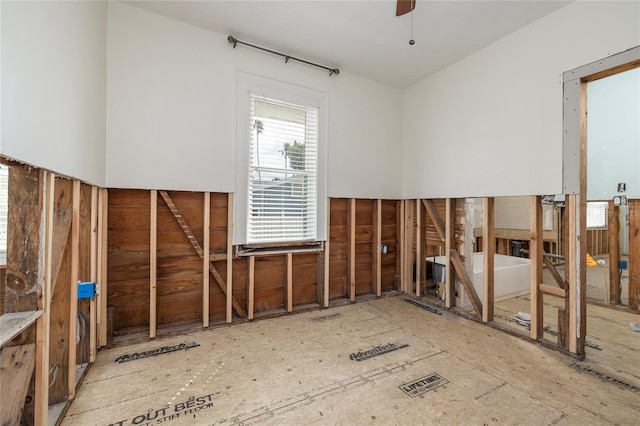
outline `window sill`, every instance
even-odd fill
[[[235,249],[234,257],[267,256],[273,256],[284,255],[290,253],[315,253],[324,251],[324,242],[320,241],[321,242],[287,243],[283,243],[259,245],[248,245],[236,246]]]

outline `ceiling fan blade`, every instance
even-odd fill
[[[396,16],[400,16],[410,12],[414,10],[416,2],[416,0],[397,0]]]

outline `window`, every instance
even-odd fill
[[[247,243],[310,240],[316,240],[316,183],[318,127],[318,108],[286,102],[250,92],[250,138],[249,145]]]
[[[317,243],[326,239],[326,137],[328,101],[326,93],[238,71],[237,140],[237,173],[234,209],[234,245],[276,245]]]
[[[587,220],[587,228],[603,228],[607,226],[607,220],[608,202],[587,202],[586,214]]]

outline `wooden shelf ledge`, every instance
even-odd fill
[[[0,347],[1,347],[21,333],[31,325],[44,313],[41,309],[37,311],[33,311],[12,313],[6,313],[0,316]]]

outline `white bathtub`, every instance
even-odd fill
[[[524,258],[495,254],[494,261],[494,301],[498,302],[504,300],[527,294],[530,292],[530,259]],[[473,274],[472,278],[474,287],[481,301],[483,297],[483,252],[473,253]],[[433,257],[426,258],[428,262],[433,262],[439,265],[445,265],[446,261],[445,256],[437,256],[434,261]],[[444,273],[442,273],[442,280],[444,280]]]

